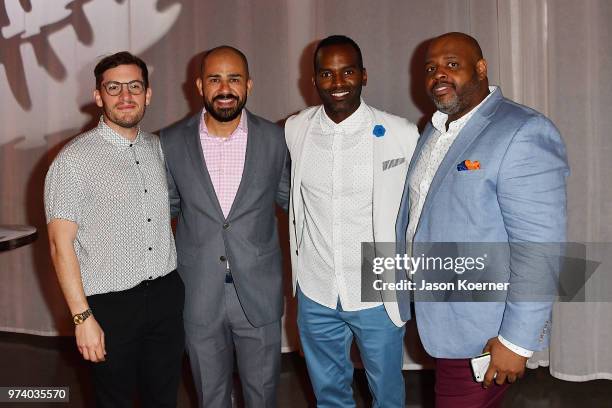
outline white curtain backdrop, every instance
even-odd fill
[[[572,173],[569,182],[569,238],[575,241],[612,242],[612,139],[609,131],[612,127],[612,55],[612,2],[605,0],[431,0],[427,1],[363,0],[85,0],[0,0],[0,224],[27,224],[37,226],[41,236],[35,244],[0,254],[0,330],[45,335],[72,334],[72,325],[49,259],[42,199],[43,182],[49,163],[67,140],[98,122],[99,112],[92,101],[93,67],[101,55],[126,49],[139,55],[150,65],[153,99],[142,125],[153,132],[197,111],[201,105],[193,84],[202,51],[220,44],[235,45],[247,54],[255,87],[247,107],[274,122],[318,101],[310,82],[313,44],[329,34],[348,34],[361,45],[369,80],[363,96],[369,104],[405,117],[423,126],[433,109],[422,89],[422,67],[426,40],[448,31],[462,31],[477,37],[488,61],[490,83],[500,85],[506,96],[547,114],[559,128],[567,144]],[[550,364],[551,373],[558,378],[575,381],[612,377],[612,307],[611,303],[559,304],[555,307],[551,351],[537,354],[529,364]],[[285,316],[284,346],[286,350],[298,348],[294,303],[290,295],[290,279],[286,279],[287,309]],[[407,336],[406,367],[417,368],[429,365],[411,322]],[[587,285],[587,292],[612,295],[611,269]],[[282,218],[283,237],[286,242],[286,218]]]

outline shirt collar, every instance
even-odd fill
[[[475,107],[467,113],[458,119],[450,123],[449,122],[448,131],[463,127],[465,124],[490,97],[497,89],[497,86],[489,86],[489,94]],[[446,133],[446,123],[449,115],[438,110],[433,114],[431,122],[434,127],[442,134]]]
[[[363,99],[360,99],[360,104],[356,111],[354,112],[340,123],[336,123],[326,114],[324,107],[322,107],[320,117],[322,129],[325,131],[333,132],[339,130],[348,133],[352,133],[356,129],[361,129],[363,124],[368,120],[367,109]]]
[[[97,129],[103,138],[103,139],[117,147],[122,148],[127,148],[133,145],[140,143],[141,139],[141,130],[139,126],[136,137],[133,141],[131,141],[120,135],[113,129],[104,122],[104,117],[105,116],[101,115]]]
[[[221,141],[227,141],[232,139],[238,134],[248,134],[248,127],[246,110],[242,109],[239,123],[235,130],[226,138],[220,138],[215,136],[211,136],[208,131],[205,121],[206,110],[204,109],[202,112],[200,120],[200,127],[199,127],[201,139],[211,139]]]

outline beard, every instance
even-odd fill
[[[433,102],[436,107],[439,111],[448,115],[452,115],[460,111],[460,103],[459,98],[456,94],[449,100],[445,101],[439,100],[434,97]]]
[[[104,113],[107,119],[113,123],[121,127],[126,128],[133,128],[137,126],[142,119],[144,115],[146,108],[145,106],[139,107],[134,111],[132,112],[121,113],[111,108],[104,106]]]
[[[433,103],[439,111],[448,115],[453,115],[459,113],[468,105],[474,94],[476,94],[479,90],[479,80],[475,75],[471,80],[463,85],[457,93],[457,88],[454,88],[453,96],[445,101],[438,99],[431,92]]]
[[[222,94],[217,96],[211,100],[204,98],[204,106],[207,113],[218,122],[229,122],[239,117],[246,103],[247,99],[246,94],[244,99],[240,99],[240,98],[232,94]],[[235,107],[223,108],[215,108],[214,101],[218,99],[226,99],[228,98],[235,99],[237,102]]]

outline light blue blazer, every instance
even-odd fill
[[[462,129],[443,160],[433,180],[422,211],[414,239],[415,243],[436,242],[564,242],[566,237],[566,178],[569,174],[565,147],[558,131],[549,119],[535,111],[504,98],[498,87]],[[509,341],[528,350],[541,350],[548,345],[552,302],[514,302],[506,299],[506,302],[415,302],[415,310],[420,337],[427,352],[435,358],[467,358],[480,354],[488,339],[500,334]],[[406,250],[406,234],[409,217],[409,190],[408,179],[425,143],[435,130],[430,123],[426,128],[416,147],[409,169],[396,225],[397,251],[403,254]],[[496,270],[508,271],[505,276],[511,286],[527,279],[536,281],[549,277],[532,275],[551,273],[545,268],[527,271],[522,268],[515,252],[508,251],[507,256],[497,260]],[[407,320],[411,318],[410,303],[407,292],[398,293],[401,318]],[[481,170],[458,171],[456,166],[464,160],[480,161]]]

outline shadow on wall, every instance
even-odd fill
[[[7,7],[7,1],[0,2],[0,65],[4,66],[10,89],[15,99],[24,110],[29,110],[33,107],[25,74],[24,62],[20,50],[21,46],[25,44],[31,45],[37,61],[55,81],[65,80],[67,73],[66,68],[54,50],[49,41],[51,35],[62,30],[68,26],[72,26],[79,42],[84,45],[89,46],[93,44],[93,29],[83,10],[83,6],[92,0],[61,0],[65,5],[65,9],[59,5],[54,8],[54,13],[43,14],[41,25],[36,28],[22,26],[22,12],[32,13],[32,0],[20,0],[19,4],[22,10]],[[14,7],[18,7],[16,2],[10,2]],[[119,4],[124,0],[114,0]]]
[[[429,39],[418,44],[411,58],[409,66],[409,72],[410,82],[408,91],[414,104],[423,115],[416,123],[421,134],[435,111],[435,107],[426,93],[425,82],[425,72],[424,68],[427,49],[432,39]]]
[[[304,49],[300,57],[299,67],[300,71],[300,76],[298,82],[298,89],[307,107],[321,104],[321,101],[312,80],[314,76],[314,53],[319,41],[319,39],[308,44]]]
[[[321,104],[321,100],[313,83],[314,69],[314,64],[313,59],[315,50],[319,40],[315,40],[306,46],[300,56],[299,65],[299,77],[297,83],[298,90],[304,102],[307,107],[319,105]],[[294,111],[276,122],[279,126],[284,127],[285,121],[290,117],[300,112],[298,111]]]
[[[199,76],[200,78],[201,70],[201,65],[202,59],[206,51],[202,51],[194,55],[187,63],[185,81],[182,85],[183,94],[189,106],[189,110],[185,118],[196,114],[201,111],[203,104],[203,100],[196,87],[196,81]]]

